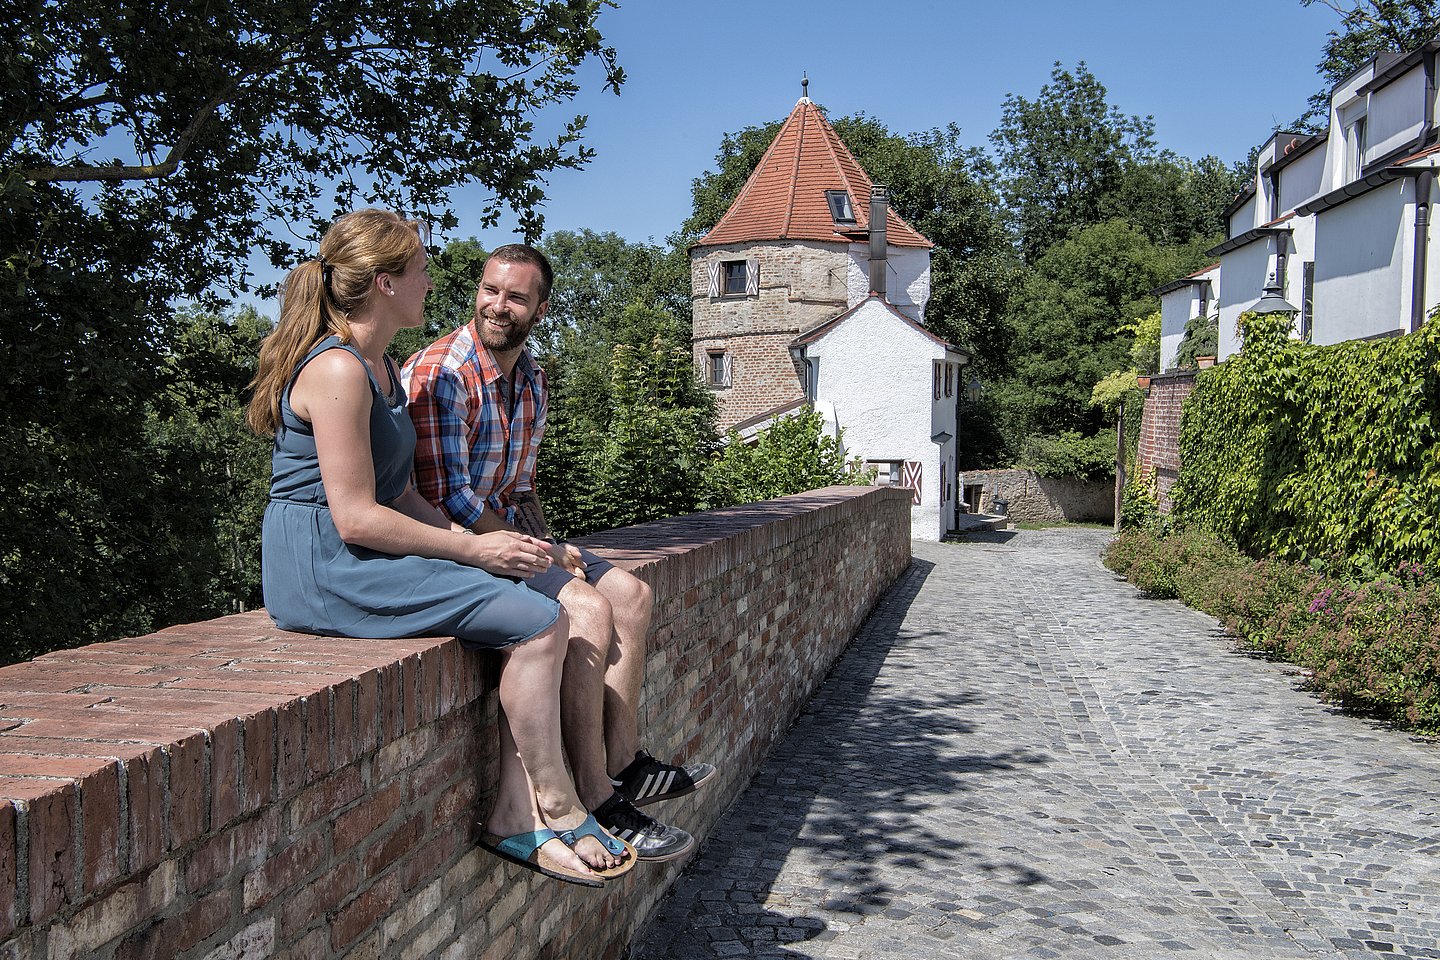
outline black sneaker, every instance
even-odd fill
[[[716,773],[715,767],[707,763],[697,763],[680,766],[661,762],[642,750],[636,752],[635,760],[611,780],[617,790],[638,807],[692,793]]]
[[[666,861],[688,854],[695,846],[694,838],[686,831],[663,823],[638,810],[627,798],[617,792],[592,813],[606,830],[615,837],[629,842],[635,848],[638,860],[651,861]]]

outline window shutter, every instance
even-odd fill
[[[708,296],[712,298],[716,298],[720,296],[721,272],[722,266],[721,261],[712,261],[707,265],[708,275]]]
[[[746,296],[758,296],[759,278],[758,260],[754,259],[746,259]]]
[[[722,386],[729,387],[732,385],[732,355],[728,352],[724,354],[723,363],[723,377]]]

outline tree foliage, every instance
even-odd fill
[[[751,445],[732,434],[713,466],[710,481],[716,506],[755,502],[837,484],[868,484],[874,479],[858,462],[846,461],[843,438],[826,434],[822,415],[810,407],[780,418],[760,432]]]
[[[1329,33],[1316,71],[1325,81],[1323,88],[1310,97],[1308,112],[1300,119],[1299,124],[1311,128],[1323,128],[1329,116],[1329,99],[1332,89],[1376,54],[1388,51],[1402,52],[1415,49],[1440,36],[1440,3],[1432,0],[1305,0],[1300,0],[1303,6],[1322,5],[1340,16],[1340,26]]]

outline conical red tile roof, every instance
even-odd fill
[[[721,220],[697,245],[712,245],[777,240],[804,240],[847,243],[862,240],[869,230],[869,199],[872,182],[809,97],[801,97],[756,168]],[[890,209],[887,219],[887,243],[894,246],[930,248],[934,245]],[[847,190],[856,221],[836,227],[825,195],[828,190]]]

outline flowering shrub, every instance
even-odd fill
[[[1423,733],[1440,733],[1440,588],[1423,565],[1409,561],[1363,582],[1342,579],[1323,571],[1322,565],[1307,566],[1275,559],[1251,560],[1226,543],[1192,528],[1163,537],[1143,530],[1124,530],[1107,549],[1105,564],[1154,597],[1175,597],[1215,617],[1251,648],[1308,668],[1310,686],[1326,698],[1358,712],[1378,716]]]

